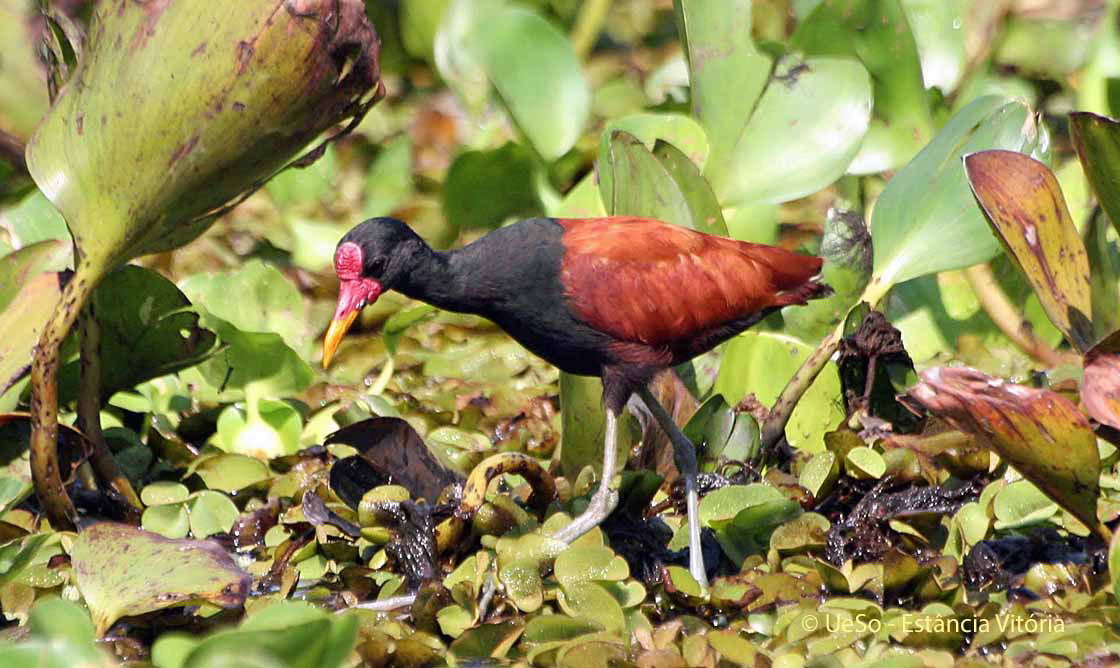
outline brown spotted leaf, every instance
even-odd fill
[[[1087,352],[1085,358],[1084,378],[1081,398],[1086,410],[1093,419],[1114,429],[1120,430],[1120,330],[1109,336]]]
[[[143,614],[170,607],[205,601],[226,608],[236,608],[243,605],[249,592],[252,577],[239,568],[218,544],[211,541],[173,540],[126,525],[111,523],[97,523],[78,534],[71,551],[72,566],[77,578],[77,585],[90,611],[99,634],[103,634],[119,618]]]
[[[1087,253],[1073,223],[1056,177],[1047,166],[1027,155],[1013,151],[991,150],[971,154],[965,157],[965,168],[973,191],[997,236],[1020,267],[1037,294],[1044,309],[1051,320],[1075,346],[1084,352],[1092,345],[1090,273]]]
[[[927,370],[921,374],[921,381],[908,395],[931,413],[946,420],[959,429],[985,439],[1000,456],[1057,503],[1090,528],[1099,531],[1103,530],[1097,518],[1098,481],[1100,466],[1096,440],[1086,418],[1069,400],[1054,392],[1017,385],[973,369],[940,367]]]

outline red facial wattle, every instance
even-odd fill
[[[363,254],[360,246],[349,241],[340,245],[335,254],[335,269],[340,281],[340,285],[336,311],[325,336],[323,347],[323,368],[328,366],[342,339],[357,317],[362,308],[376,301],[382,290],[382,286],[377,280],[362,276]]]

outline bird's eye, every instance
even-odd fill
[[[385,268],[386,260],[384,257],[377,257],[372,260],[370,267],[370,272],[375,275],[380,275]]]

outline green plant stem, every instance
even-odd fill
[[[571,43],[576,54],[582,61],[591,51],[600,34],[611,4],[611,0],[585,0],[582,4],[571,34]]]
[[[123,475],[106,443],[100,422],[101,398],[101,365],[100,348],[101,328],[96,316],[96,296],[91,294],[90,298],[82,312],[79,321],[81,349],[81,371],[77,405],[78,427],[92,445],[91,463],[101,481],[105,483],[135,511],[132,518],[138,524],[143,505],[128,479]]]
[[[61,475],[57,444],[58,436],[58,388],[57,381],[62,343],[79,316],[84,304],[91,294],[99,277],[89,264],[79,259],[75,272],[61,294],[59,304],[51,318],[45,325],[33,354],[31,376],[31,406],[32,426],[30,462],[35,491],[41,507],[55,530],[68,530],[75,528],[76,512],[66,492]]]
[[[1030,324],[1010,300],[997,281],[989,264],[983,263],[965,269],[964,273],[969,284],[985,312],[1003,333],[1017,346],[1037,361],[1049,367],[1056,367],[1068,361],[1078,362],[1078,358],[1074,356],[1067,356],[1053,349],[1035,335]]]
[[[760,452],[763,458],[783,436],[786,425],[797,404],[837,349],[843,336],[846,318],[842,318],[833,331],[823,339],[801,366],[783,389],[761,426]],[[875,307],[894,284],[884,280],[881,276],[875,276],[871,281],[855,304],[866,302]]]

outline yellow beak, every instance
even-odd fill
[[[323,353],[322,364],[324,369],[328,368],[331,361],[341,341],[354,322],[358,315],[358,310],[354,309],[347,312],[343,315],[332,319],[325,336],[323,346]]]

